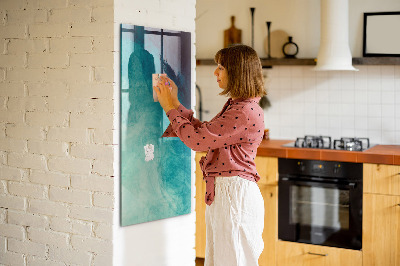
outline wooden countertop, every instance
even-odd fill
[[[293,140],[263,140],[257,151],[257,156],[263,156],[283,158],[318,160],[347,162],[370,163],[396,165],[400,165],[400,145],[376,145],[369,149],[362,152],[352,151],[330,150],[306,148],[302,148],[282,147],[282,145],[295,141]]]

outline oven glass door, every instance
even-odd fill
[[[334,188],[313,187],[297,185],[299,186],[294,185],[291,189],[290,215],[289,219],[291,224],[297,224],[311,230],[311,232],[308,232],[311,238],[311,242],[317,244],[322,244],[327,241],[328,234],[321,232],[321,229],[329,230],[331,235],[343,229],[349,229],[349,190]]]
[[[362,198],[362,191],[359,193],[357,184],[345,182],[325,182],[302,178],[301,180],[295,178],[280,180],[279,189],[279,239],[314,244],[346,248],[361,249],[361,216],[357,208],[360,204],[357,194]]]

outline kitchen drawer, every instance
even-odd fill
[[[371,193],[391,195],[400,195],[400,166],[395,165],[373,164],[363,164],[363,193]]]
[[[362,252],[357,250],[344,249],[314,245],[291,242],[283,241],[278,241],[277,256],[277,266],[325,266],[362,266]]]

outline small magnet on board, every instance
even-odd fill
[[[154,145],[152,144],[147,144],[144,146],[145,154],[145,160],[146,162],[150,161],[154,159]]]

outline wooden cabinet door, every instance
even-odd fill
[[[258,184],[265,185],[277,185],[278,183],[278,158],[268,157],[258,156],[255,158],[255,162],[257,170],[257,171],[261,177],[261,178],[258,182]]]
[[[372,193],[392,195],[400,195],[400,166],[393,165],[373,164],[363,164],[363,187],[364,193]]]
[[[262,194],[264,201],[264,207],[265,211],[264,220],[264,228],[263,233],[264,249],[259,259],[259,266],[269,266],[276,265],[276,254],[277,232],[277,215],[278,193],[278,186],[273,186],[259,185],[260,190]]]
[[[379,266],[383,265],[394,266],[400,266],[400,196],[396,196],[372,194],[364,194],[363,201],[363,266]]]
[[[203,180],[203,174],[200,168],[199,163],[201,157],[207,155],[204,153],[197,152],[195,157],[196,165],[195,171],[196,177],[195,183],[196,189],[196,208],[195,206],[196,214],[196,233],[195,238],[196,242],[195,245],[196,253],[196,257],[205,258],[206,233],[205,218],[205,211],[206,205],[204,201],[205,197],[205,192],[206,190],[205,183]]]
[[[306,244],[283,241],[278,241],[277,248],[277,266],[362,266],[362,252],[355,250],[337,248]]]

